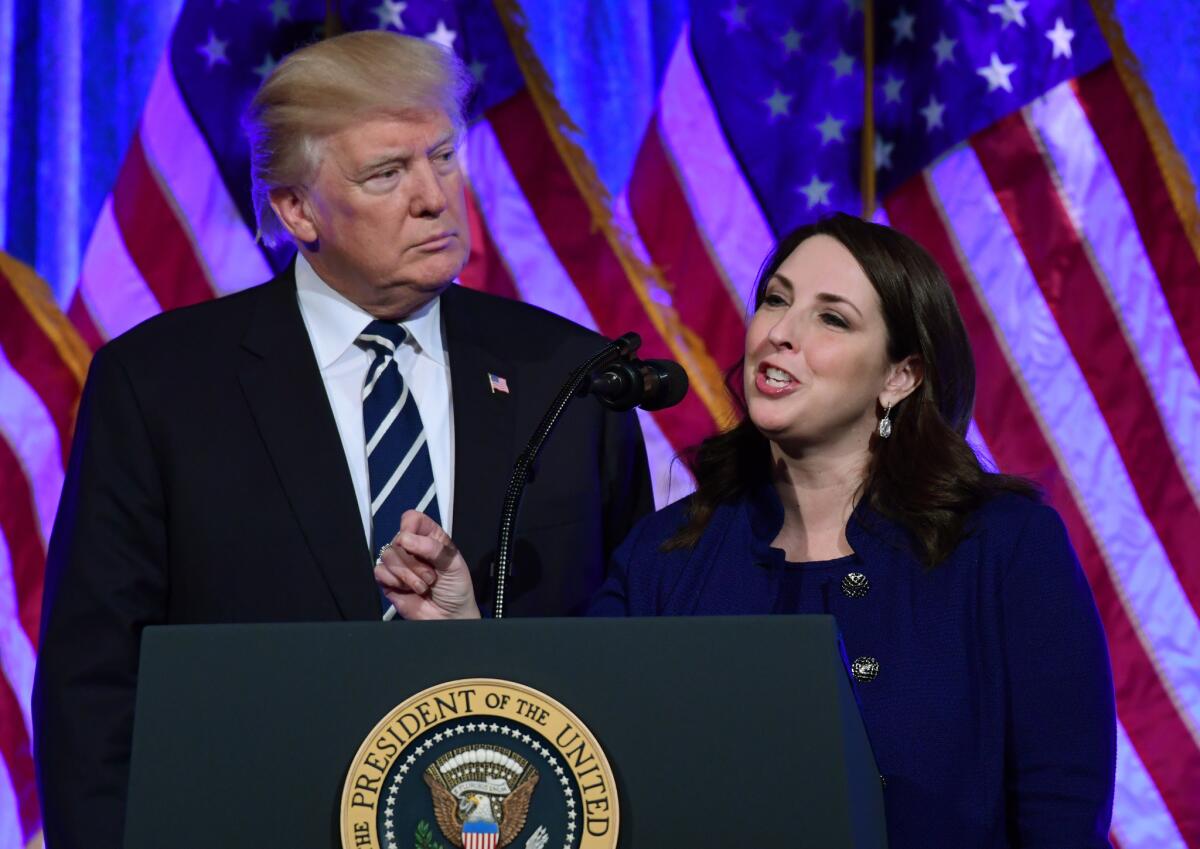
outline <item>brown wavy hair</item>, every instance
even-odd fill
[[[1036,499],[1038,489],[1028,480],[986,471],[965,438],[974,402],[975,370],[968,337],[951,290],[942,270],[922,247],[898,231],[845,214],[837,214],[792,231],[779,242],[760,269],[753,308],[760,308],[768,285],[782,263],[803,241],[820,234],[834,238],[852,254],[879,296],[887,331],[887,355],[893,363],[915,354],[924,364],[923,378],[917,389],[891,409],[893,429],[889,439],[870,438],[870,461],[858,494],[874,511],[909,530],[918,556],[930,568],[942,562],[967,534],[970,514],[987,500],[1000,492],[1014,492]],[[726,373],[726,382],[742,414],[739,424],[682,453],[697,482],[686,525],[663,545],[664,549],[694,547],[718,504],[732,501],[770,480],[771,462],[769,443],[749,419],[742,389],[742,361]]]

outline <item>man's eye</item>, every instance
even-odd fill
[[[371,179],[392,179],[399,175],[399,169],[395,168],[390,168],[388,169],[374,174]]]

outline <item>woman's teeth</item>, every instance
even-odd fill
[[[764,372],[768,383],[774,386],[784,386],[792,382],[792,378],[786,371],[772,367],[767,367]]]

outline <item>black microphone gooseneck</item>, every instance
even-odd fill
[[[496,558],[493,571],[495,584],[493,618],[503,619],[506,588],[512,555],[515,525],[521,499],[534,463],[550,434],[571,400],[592,377],[594,372],[619,359],[632,357],[640,346],[641,340],[637,334],[630,332],[608,344],[573,371],[562,389],[553,402],[515,463],[505,494],[502,509]]]

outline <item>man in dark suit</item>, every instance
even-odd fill
[[[405,506],[439,516],[471,566],[483,609],[502,495],[512,464],[569,370],[603,344],[597,335],[536,308],[452,286],[470,251],[463,182],[455,154],[466,75],[451,53],[419,40],[381,33],[354,33],[307,47],[282,62],[260,91],[248,113],[256,207],[265,238],[291,237],[300,247],[295,265],[268,283],[224,299],[158,316],[98,351],[85,388],[67,479],[50,549],[35,696],[35,740],[47,844],[55,849],[119,847],[121,841],[141,629],[154,624],[378,619],[384,609],[372,569],[379,541],[390,539]],[[608,555],[653,503],[637,418],[608,412],[587,398],[568,411],[548,446],[525,502],[507,608],[510,615],[562,615],[578,612],[603,577]],[[373,423],[366,402],[391,378],[401,392],[390,413]],[[403,420],[402,459],[381,470],[376,458]],[[418,503],[391,503],[415,468],[423,475]]]

